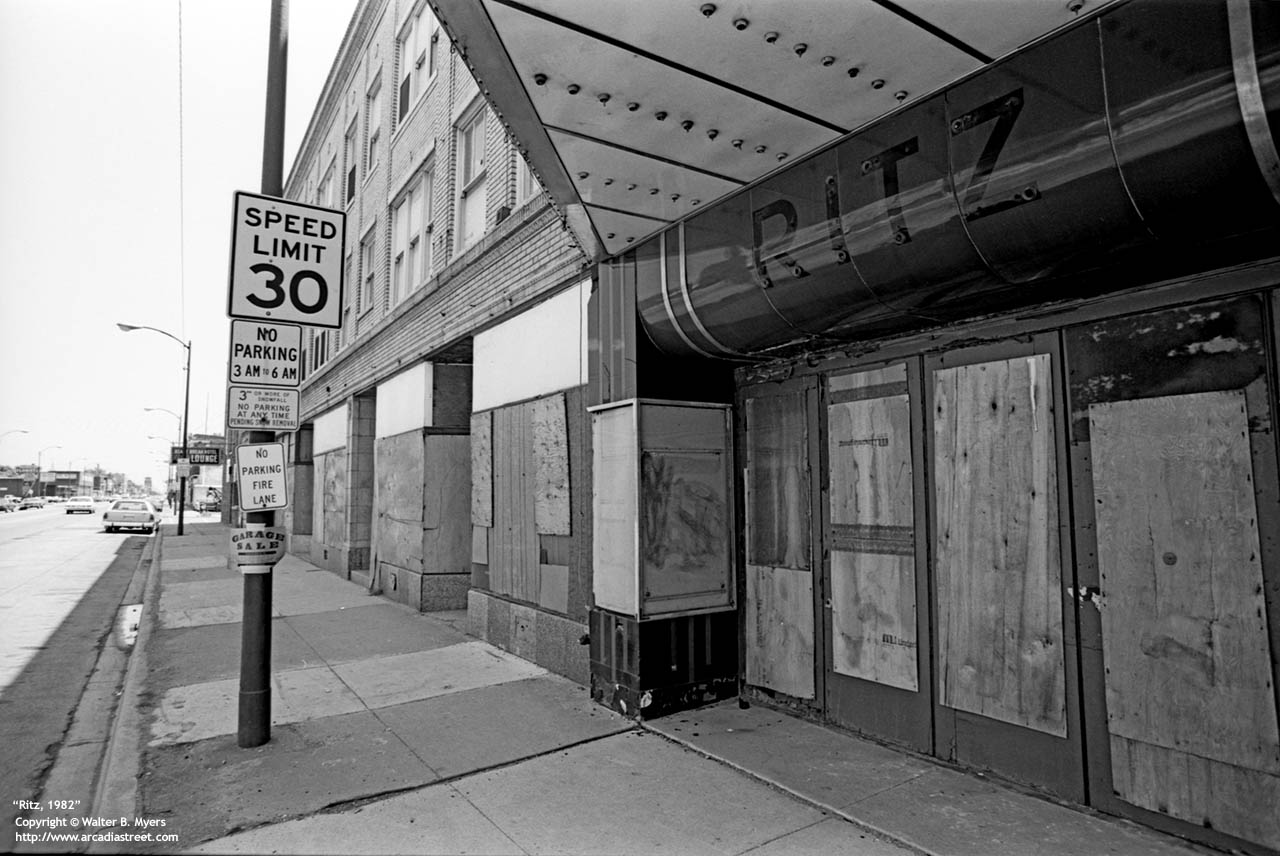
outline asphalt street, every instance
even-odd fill
[[[147,536],[104,533],[100,510],[91,515],[69,515],[56,506],[0,515],[0,830],[0,851],[13,849],[17,800],[38,798],[41,780],[63,746],[76,707],[115,622],[124,595],[148,542]]]

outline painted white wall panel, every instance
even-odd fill
[[[420,363],[378,385],[376,399],[376,437],[380,439],[432,425],[432,412],[433,366],[429,363]]]
[[[313,437],[313,453],[318,455],[331,450],[346,447],[347,440],[348,406],[344,404],[317,417],[313,423],[314,428]]]
[[[582,385],[587,379],[587,303],[590,292],[590,281],[584,282],[491,329],[476,335],[474,343],[473,413]]]

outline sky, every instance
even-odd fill
[[[36,464],[62,470],[102,467],[140,482],[149,475],[159,490],[167,475],[169,446],[180,443],[186,352],[179,342],[152,331],[120,332],[117,323],[156,327],[191,345],[190,432],[223,434],[230,326],[225,312],[234,191],[260,191],[270,0],[0,0],[0,343],[0,465]],[[358,0],[290,0],[286,113],[285,178]]]

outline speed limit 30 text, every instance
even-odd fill
[[[257,255],[321,263],[324,251],[329,248],[323,244],[307,241],[308,237],[329,241],[336,237],[337,229],[335,224],[327,220],[292,214],[282,214],[278,211],[249,207],[244,211],[244,225],[253,228],[262,228],[268,230],[282,230],[287,233],[302,236],[297,239],[282,237],[268,237],[254,233],[252,252]]]

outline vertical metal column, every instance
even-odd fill
[[[238,746],[249,748],[265,744],[270,738],[271,705],[270,685],[272,586],[273,574],[269,572],[244,574],[241,665],[238,718]],[[283,172],[287,55],[287,0],[272,0],[271,9],[261,191],[265,195],[280,197],[283,193]],[[250,511],[244,513],[245,525],[274,526],[275,511]],[[250,444],[274,441],[273,432],[250,431],[247,439]]]

